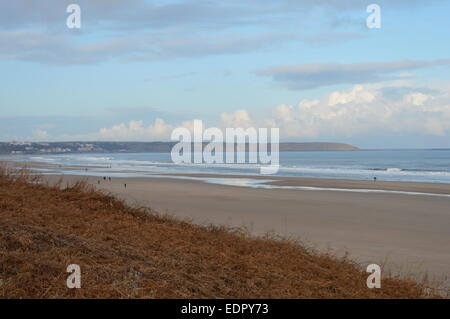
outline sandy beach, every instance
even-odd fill
[[[442,282],[448,287],[448,278],[450,274],[450,233],[448,229],[450,222],[450,197],[384,193],[364,193],[339,191],[292,189],[263,189],[213,184],[201,181],[176,178],[114,178],[110,181],[97,177],[65,176],[64,181],[69,184],[76,180],[85,179],[94,186],[118,196],[134,206],[145,206],[202,224],[213,224],[247,228],[252,234],[261,235],[269,232],[301,240],[308,245],[323,250],[330,250],[339,255],[349,253],[350,257],[365,266],[371,263],[383,265],[383,269],[391,273],[412,276],[421,280],[425,275],[430,279]],[[387,182],[337,180],[298,178],[277,178],[272,184],[321,187],[319,188],[377,189],[440,194],[450,194],[450,184]],[[51,182],[58,180],[61,176],[56,175],[46,177]],[[238,178],[238,176],[215,176],[222,178]]]

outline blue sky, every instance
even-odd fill
[[[231,127],[237,126],[280,127],[282,139],[296,141],[334,141],[351,143],[368,148],[401,147],[450,147],[450,19],[450,1],[440,0],[426,1],[388,0],[370,1],[350,0],[330,1],[306,0],[188,1],[103,0],[37,1],[17,0],[0,4],[0,141],[31,140],[36,141],[75,140],[167,140],[172,129],[179,126],[189,126],[193,119],[203,119],[208,126]],[[75,2],[81,7],[81,29],[68,29],[66,6]],[[368,29],[366,6],[376,2],[381,8],[381,29]]]

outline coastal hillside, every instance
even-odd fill
[[[381,289],[368,289],[366,285],[367,273],[351,261],[317,253],[294,242],[273,238],[255,238],[238,229],[227,229],[215,226],[203,227],[158,214],[153,210],[132,208],[113,197],[92,189],[84,181],[68,186],[61,184],[50,186],[40,183],[39,177],[29,177],[25,174],[11,176],[3,170],[0,174],[0,298],[422,298],[427,297],[423,286],[407,279],[383,278]],[[81,289],[68,289],[66,285],[68,274],[66,270],[69,264],[78,264],[81,269]]]
[[[156,152],[167,153],[171,151],[176,142],[54,142],[48,143],[26,142],[0,142],[0,154],[9,154],[13,155],[28,154],[50,154],[73,153],[133,153]],[[280,143],[279,147],[281,151],[337,151],[358,150],[358,148],[349,144],[335,143]]]

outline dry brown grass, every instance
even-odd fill
[[[36,177],[31,177],[26,174],[11,175],[3,170],[0,174],[0,297],[13,298],[420,298],[427,297],[423,286],[407,279],[383,278],[382,289],[367,289],[366,283],[367,274],[351,261],[313,252],[293,242],[263,238],[253,238],[240,231],[214,227],[202,227],[157,214],[148,210],[131,208],[115,198],[91,189],[83,181],[68,187],[42,185]],[[82,273],[82,289],[68,289],[66,285],[66,267],[70,264],[80,264]]]

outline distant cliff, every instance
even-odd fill
[[[12,142],[8,143],[0,143],[0,154],[10,154],[15,155],[26,154],[50,154],[73,153],[118,153],[116,152],[129,153],[160,152],[170,152],[176,143],[174,142],[59,142],[43,143],[21,142]],[[280,151],[345,151],[358,150],[359,148],[351,145],[339,143],[293,143],[280,143]]]

